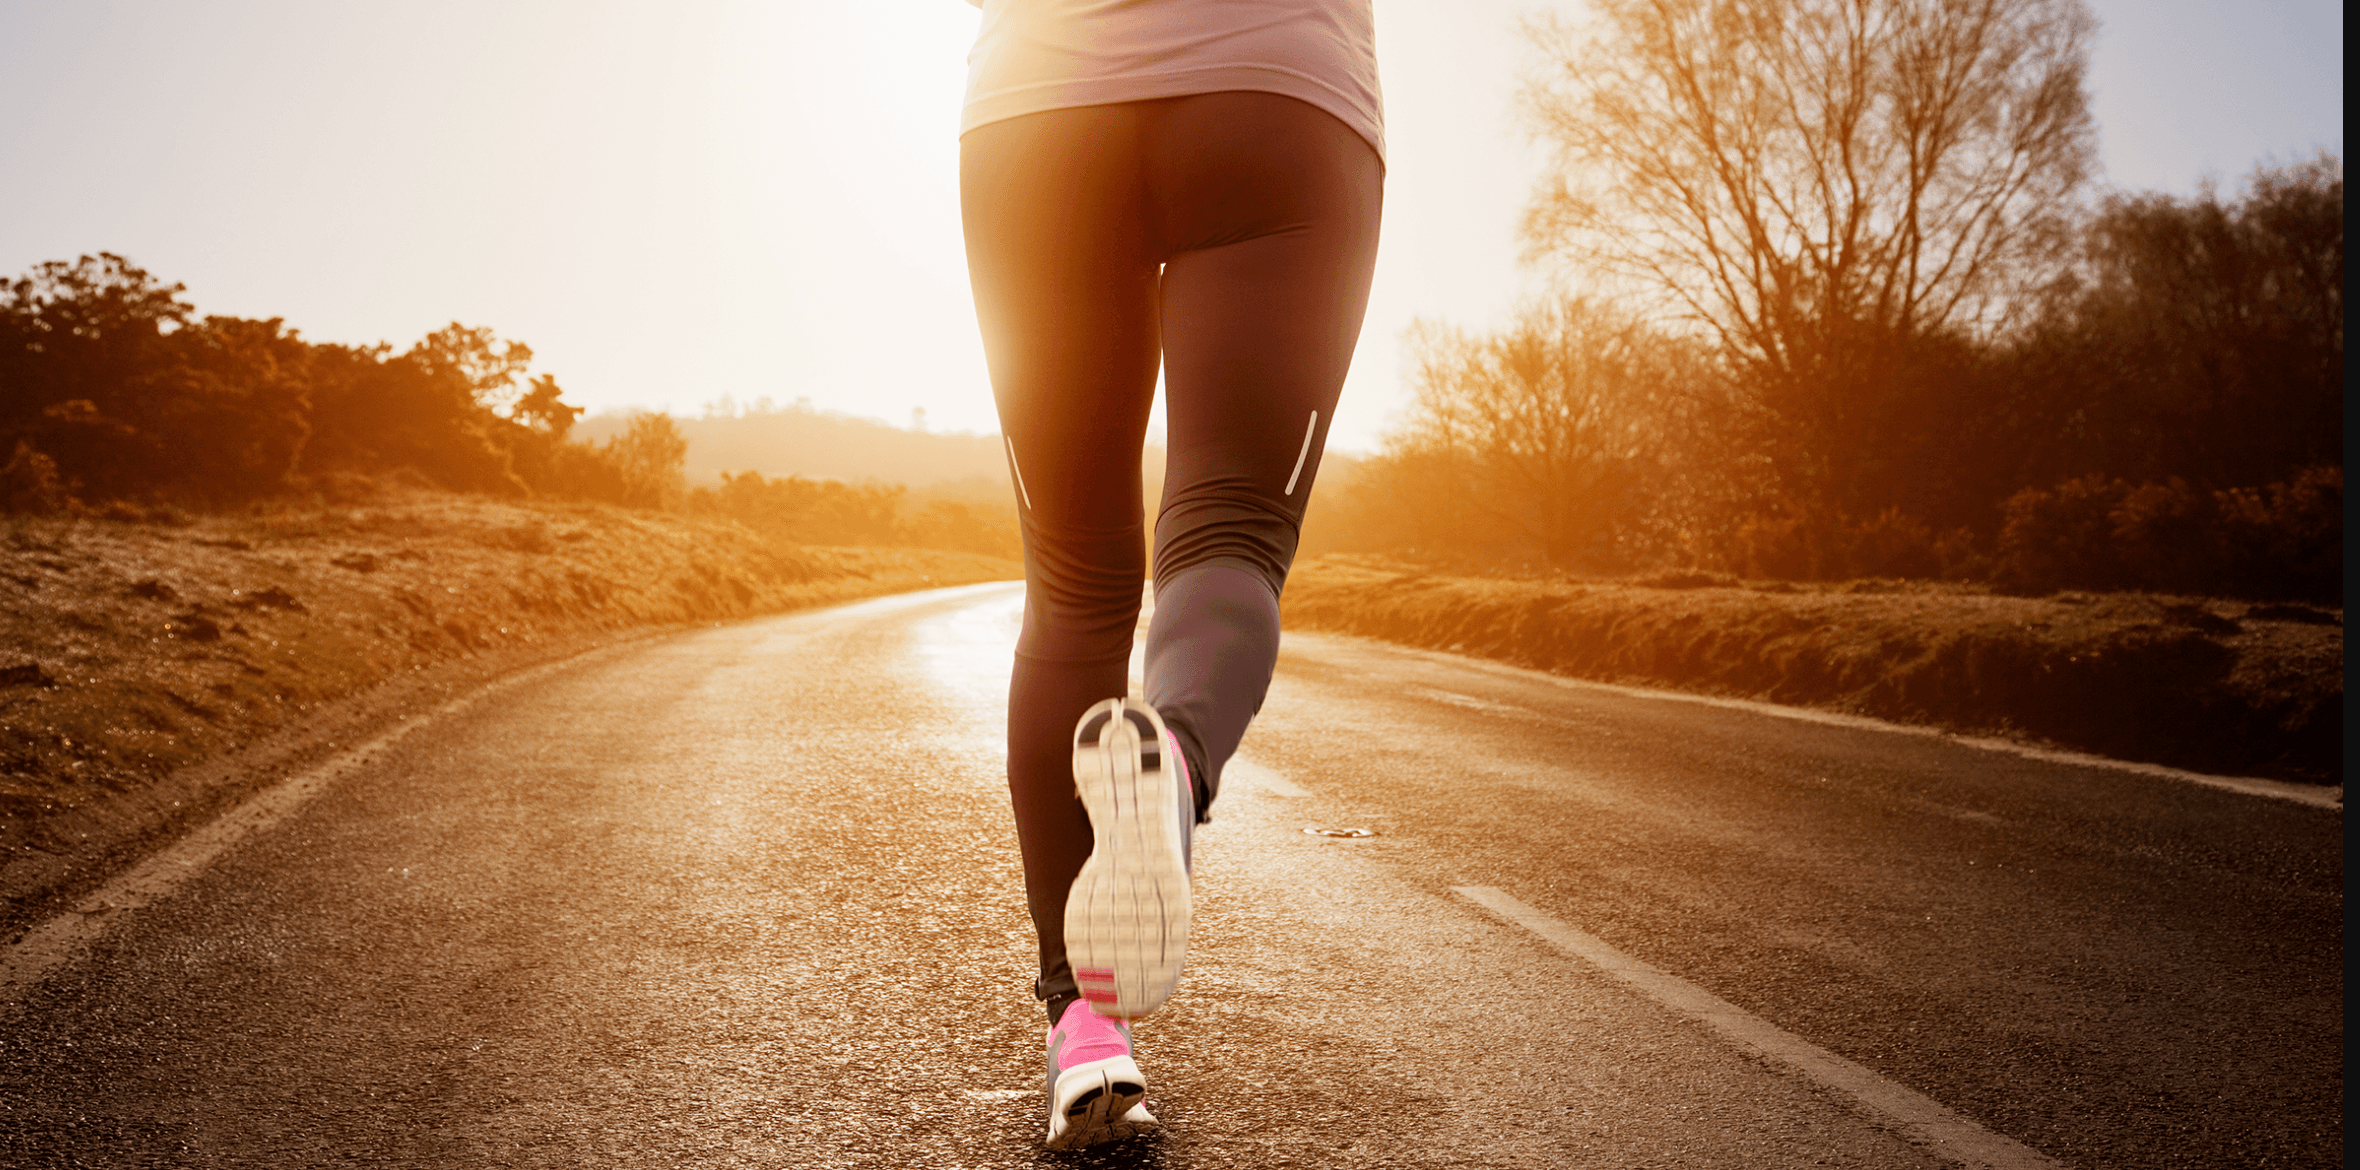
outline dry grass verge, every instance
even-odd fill
[[[11,518],[0,550],[0,896],[11,928],[171,833],[255,789],[319,746],[508,670],[646,632],[894,592],[1021,576],[1021,567],[991,557],[922,551],[800,548],[769,543],[732,523],[577,504],[518,504],[424,492],[397,492],[360,506],[303,508],[165,522]]]
[[[2113,756],[2206,771],[2325,783],[2341,783],[2343,634],[2342,612],[2138,594],[2012,597],[1962,585],[1880,582],[1828,586],[1754,585],[1701,575],[1662,577],[1651,583],[1520,580],[1443,576],[1380,560],[1330,557],[1304,563],[1290,577],[1283,613],[1292,628],[1348,633],[1486,657],[1571,676],[1837,709],[1964,732],[2010,735]]]

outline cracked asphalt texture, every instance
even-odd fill
[[[1137,1032],[1160,1134],[1069,1156],[1042,1150],[1041,1014],[1028,995],[1032,953],[1002,772],[1003,686],[1021,598],[1005,585],[941,591],[717,627],[633,646],[499,693],[413,733],[156,904],[132,912],[0,1016],[0,1166],[1606,1167],[1949,1166],[1837,1092],[1760,1059],[1450,893],[1456,884],[1493,886],[2074,1167],[2342,1164],[2342,812],[1903,735],[1582,687],[1503,667],[1343,638],[1290,636],[1270,697],[1198,847],[1199,923],[1181,994]],[[1309,827],[1375,829],[1365,840],[1310,835]]]

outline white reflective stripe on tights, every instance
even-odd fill
[[[1290,496],[1295,489],[1305,462],[1315,432],[1319,414],[1313,410],[1293,470],[1282,494]]]
[[[1004,438],[1012,471],[1025,506],[1027,510],[1031,510],[1032,506],[1029,499],[1029,493],[1025,486],[1014,448],[1012,438]]]

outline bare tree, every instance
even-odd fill
[[[1608,569],[1652,559],[1666,541],[1668,460],[1699,453],[1712,428],[1704,415],[1726,413],[1713,399],[1720,384],[1690,345],[1658,334],[1595,302],[1574,299],[1528,305],[1505,329],[1482,335],[1422,323],[1411,334],[1416,398],[1401,430],[1391,437],[1381,472],[1402,489],[1401,522],[1420,531],[1411,543],[1488,560],[1523,560],[1563,568]]]
[[[2342,463],[2345,378],[2343,350],[2343,167],[2341,157],[2325,154],[2293,165],[2257,167],[2239,197],[2223,198],[2209,190],[2187,200],[2155,192],[2111,197],[2088,225],[2083,263],[2057,287],[2058,299],[2025,352],[2063,376],[2021,378],[2022,391],[2045,396],[2027,415],[2026,453],[2041,449],[2050,465],[2042,484],[2097,469],[2137,481],[2183,476],[2210,487],[2245,487],[2288,479],[2304,467]],[[2082,416],[2080,427],[2057,425],[2068,410]],[[2058,440],[2085,428],[2090,433],[2068,446]]]
[[[1529,250],[1634,282],[1706,329],[1777,414],[1822,433],[1856,407],[1852,395],[1877,392],[1913,339],[1942,332],[1980,335],[2004,322],[2017,276],[2060,237],[2069,197],[2090,171],[2095,144],[2082,83],[2094,21],[2082,0],[1594,0],[1589,22],[1541,21],[1526,29],[1549,62],[1525,94],[1535,134],[1555,148],[1558,165],[1527,213]]]
[[[626,432],[609,438],[601,449],[607,460],[621,470],[627,502],[636,506],[652,508],[672,508],[683,494],[683,471],[688,442],[668,413],[640,412],[632,415]]]

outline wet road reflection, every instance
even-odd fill
[[[909,643],[914,657],[947,701],[956,701],[979,722],[987,726],[1003,716],[1010,664],[1022,622],[1023,596],[1021,585],[1008,585],[960,607],[926,617],[909,630]]]

